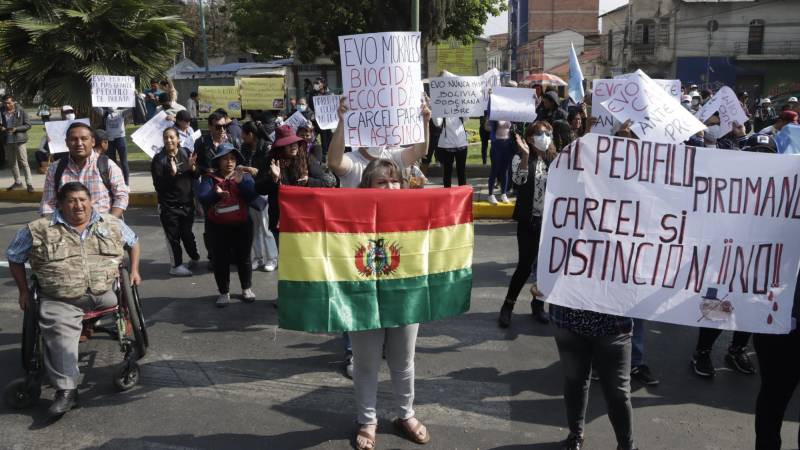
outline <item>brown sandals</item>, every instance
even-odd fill
[[[409,419],[404,420],[397,418],[392,422],[396,429],[405,437],[409,440],[418,444],[427,444],[430,440],[430,436],[422,422],[418,420],[417,424],[414,428],[409,427],[407,423]]]
[[[375,434],[371,434],[367,432],[367,431],[360,427],[357,433],[355,444],[355,448],[358,450],[376,450],[376,439],[377,429],[375,430]],[[358,437],[362,438],[366,441],[366,445],[361,446],[358,442]]]

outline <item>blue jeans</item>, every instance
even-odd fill
[[[645,329],[645,320],[641,319],[633,319],[633,332],[631,341],[632,345],[632,349],[631,366],[638,366],[644,364],[644,359],[643,355],[644,351]]]
[[[511,164],[515,151],[515,142],[511,139],[505,139],[503,140],[493,140],[491,144],[490,152],[491,165],[490,174],[488,182],[488,187],[489,195],[493,195],[495,180],[499,178],[501,190],[501,194],[506,194],[509,189]]]
[[[125,183],[129,185],[129,169],[125,137],[122,137],[109,140],[109,147],[107,153],[108,157],[118,164],[122,170]]]

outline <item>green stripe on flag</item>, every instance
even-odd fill
[[[361,281],[353,282],[331,282],[279,281],[279,324],[281,328],[313,332],[332,332],[365,330],[392,327],[447,318],[469,310],[472,284],[472,272],[471,267],[459,270],[396,280]]]

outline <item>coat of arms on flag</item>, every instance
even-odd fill
[[[418,190],[326,189],[280,187],[279,325],[283,328],[315,332],[352,331],[391,327],[440,319],[466,312],[469,308],[472,283],[473,230],[472,217],[472,191],[470,187]]]

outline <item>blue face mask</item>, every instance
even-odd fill
[[[298,111],[303,112],[305,112],[307,108],[307,106],[302,104],[300,105],[298,105]]]

